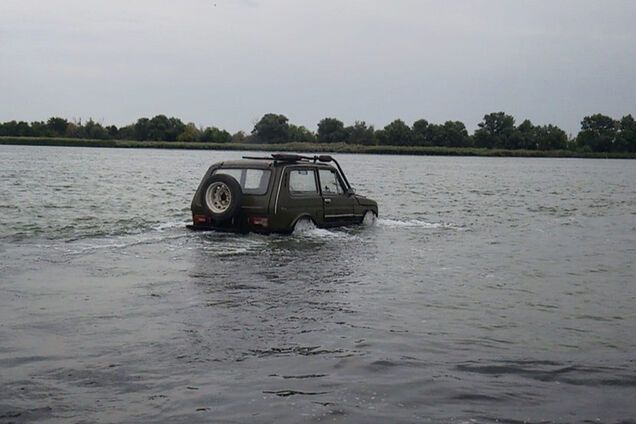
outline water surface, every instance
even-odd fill
[[[190,219],[189,203],[201,176],[212,162],[241,157],[241,152],[220,152],[0,146],[0,422],[151,422],[155,423],[224,422],[626,422],[636,417],[636,312],[634,258],[636,254],[636,162],[615,160],[476,158],[344,155],[339,158],[356,190],[378,200],[381,217],[375,225],[331,230],[308,229],[288,237],[188,232],[183,226]]]

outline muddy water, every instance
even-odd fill
[[[219,152],[16,147],[0,146],[0,422],[378,422],[618,422],[636,417],[636,337],[636,295],[634,261],[636,254],[636,167],[634,161],[454,158],[343,155],[339,158],[354,187],[380,202],[380,219],[373,225],[333,230],[306,228],[289,237],[187,232],[191,194],[209,163],[242,156],[237,152]]]

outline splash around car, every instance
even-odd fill
[[[291,233],[299,223],[310,220],[316,227],[325,228],[362,223],[366,219],[378,217],[378,202],[355,193],[338,162],[330,155],[308,156],[292,154],[273,154],[269,157],[245,157],[241,160],[219,162],[210,166],[199,184],[191,204],[193,223],[187,227],[193,230],[212,230],[236,232],[279,233]]]

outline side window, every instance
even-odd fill
[[[268,182],[269,184],[270,170],[245,169],[245,178],[244,189],[253,191],[260,194],[264,194],[267,190]]]
[[[322,193],[325,195],[343,194],[343,190],[337,177],[334,171],[325,169],[319,169],[319,175]]]
[[[239,182],[244,194],[253,195],[262,195],[266,194],[268,187],[271,174],[270,170],[244,168],[222,168],[214,171],[214,174],[225,174],[231,176]]]
[[[231,176],[235,179],[240,183],[241,181],[242,174],[242,170],[240,169],[218,169],[213,173],[216,174],[225,174]]]
[[[304,195],[311,194],[317,194],[318,192],[316,184],[315,175],[314,171],[310,170],[291,170],[289,173],[289,190],[290,194]]]

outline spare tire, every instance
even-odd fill
[[[229,220],[238,214],[242,198],[242,192],[241,187],[237,180],[230,175],[222,174],[215,174],[206,180],[202,186],[201,195],[202,204],[206,212],[217,222],[223,222]]]

